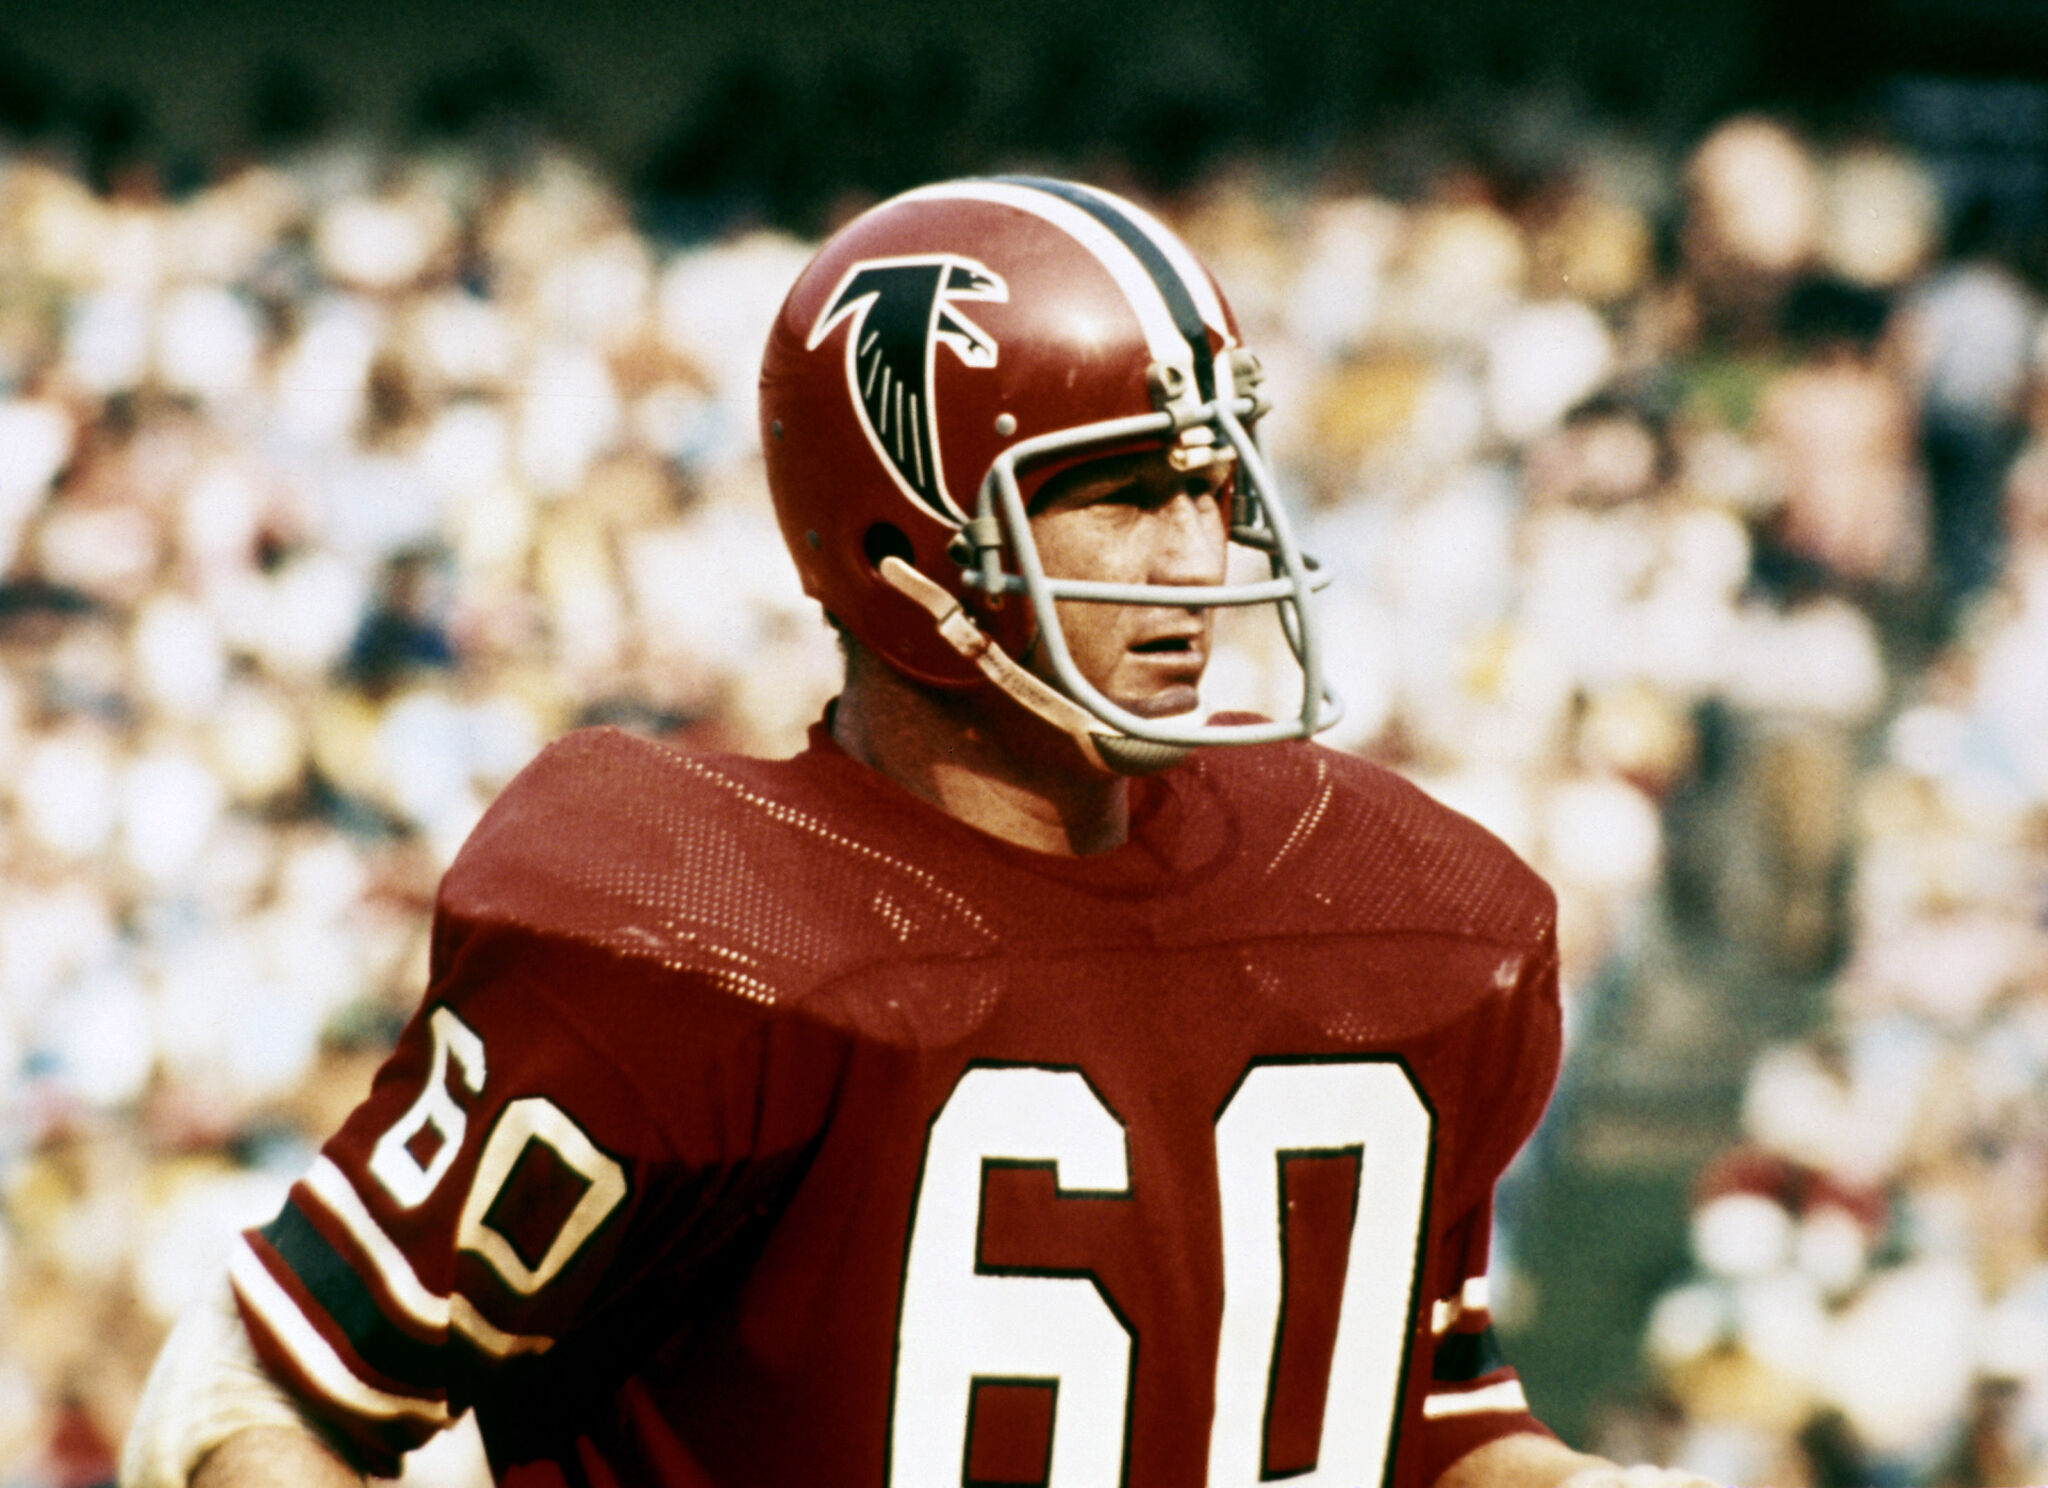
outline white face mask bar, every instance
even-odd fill
[[[1136,740],[1183,747],[1262,743],[1307,737],[1339,721],[1343,706],[1323,677],[1320,639],[1308,613],[1310,596],[1330,581],[1299,548],[1282,504],[1268,495],[1274,488],[1261,448],[1240,420],[1261,410],[1255,397],[1243,396],[1187,409],[1112,420],[1022,441],[998,458],[981,487],[976,518],[965,527],[959,550],[966,584],[994,596],[1023,593],[1034,605],[1048,662],[1063,689],[1089,713]],[[1020,464],[1089,447],[1111,447],[1149,438],[1169,438],[1200,423],[1220,432],[1239,462],[1230,540],[1265,554],[1274,577],[1243,584],[1195,585],[1122,584],[1046,577],[1040,562],[1015,472]],[[1120,707],[1089,682],[1074,664],[1057,620],[1055,602],[1063,601],[1186,608],[1275,604],[1285,635],[1302,673],[1301,707],[1293,718],[1224,725],[1145,718]],[[1004,548],[1014,555],[1018,573],[1003,571]]]

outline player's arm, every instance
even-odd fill
[[[1541,1427],[1530,1411],[1518,1380],[1494,1341],[1486,1277],[1493,1209],[1489,1198],[1452,1234],[1444,1273],[1454,1284],[1433,1311],[1439,1322],[1432,1396],[1424,1415],[1448,1438],[1436,1447],[1457,1454],[1436,1478],[1436,1488],[1714,1488],[1710,1481],[1687,1472],[1644,1465],[1626,1466],[1572,1449]],[[1531,961],[1519,1005],[1529,1026],[1508,1045],[1519,1050],[1548,1049],[1544,1057],[1522,1056],[1501,1083],[1521,1082],[1522,1098],[1503,1102],[1533,1115],[1541,1110],[1559,1058],[1558,973],[1554,936],[1546,932],[1541,952]]]
[[[304,1428],[256,1427],[239,1431],[210,1453],[190,1480],[191,1488],[340,1488],[362,1488],[363,1476],[342,1462],[324,1440]]]
[[[251,1488],[255,1485],[303,1485],[307,1488],[359,1488],[364,1480],[310,1424],[297,1403],[280,1388],[256,1358],[223,1272],[186,1308],[161,1351],[136,1412],[124,1448],[119,1477],[122,1488]]]
[[[1714,1488],[1710,1481],[1681,1470],[1642,1466],[1627,1467],[1571,1449],[1552,1437],[1529,1432],[1498,1438],[1464,1455],[1437,1479],[1436,1488]]]

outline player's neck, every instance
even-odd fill
[[[851,648],[845,686],[832,715],[832,736],[843,750],[960,821],[1000,839],[1039,852],[1080,856],[1120,847],[1128,836],[1128,783],[1120,778],[1104,778],[1063,757],[1072,746],[989,689],[953,694],[919,686],[855,647]]]

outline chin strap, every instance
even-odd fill
[[[1091,766],[1107,774],[1142,776],[1162,771],[1186,757],[1190,747],[1137,739],[1112,729],[1062,693],[1017,663],[978,626],[952,593],[896,556],[883,557],[879,570],[885,582],[931,614],[941,637],[1001,691],[1071,740]]]

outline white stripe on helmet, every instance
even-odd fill
[[[1155,281],[1135,254],[1112,231],[1082,209],[1050,193],[1004,182],[972,180],[942,183],[910,191],[898,200],[913,201],[973,200],[1006,206],[1028,213],[1058,228],[1093,256],[1119,286],[1137,318],[1154,361],[1175,365],[1192,375],[1192,352]],[[1215,297],[1204,276],[1189,286],[1206,319]],[[1166,234],[1164,228],[1150,219],[1147,236]],[[1183,248],[1179,257],[1193,262]]]
[[[1128,220],[1154,242],[1178,272],[1204,321],[1221,335],[1228,336],[1228,319],[1212,281],[1192,252],[1177,234],[1139,205],[1090,187],[1079,188]]]

